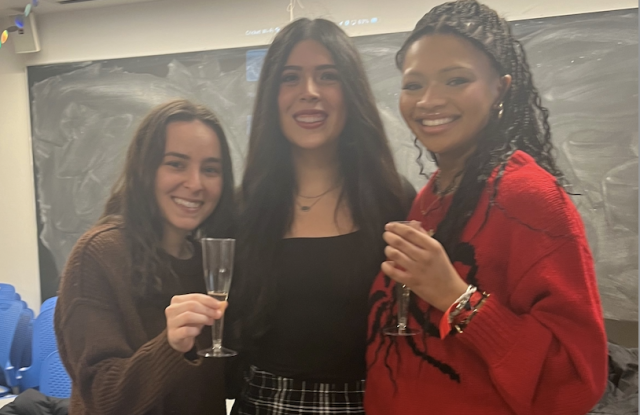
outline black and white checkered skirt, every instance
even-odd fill
[[[337,384],[312,382],[280,377],[264,371],[252,366],[245,379],[246,383],[241,397],[236,400],[232,413],[240,415],[266,415],[311,414],[335,415],[348,414],[364,414],[363,404],[364,388],[364,380]]]

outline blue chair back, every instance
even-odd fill
[[[16,370],[20,368],[26,367],[31,365],[32,343],[32,337],[34,313],[33,310],[29,309],[25,301],[17,300],[12,300],[0,299],[0,304],[6,304],[19,303],[23,309],[15,331],[10,353],[10,360],[11,364]]]
[[[12,300],[16,299],[16,291],[14,286],[10,284],[4,283],[0,283],[0,299],[7,300]]]
[[[71,394],[71,381],[61,361],[58,351],[54,351],[46,357],[42,364],[40,378],[40,391],[43,395],[59,398],[69,398]]]
[[[23,390],[39,386],[40,376],[40,370],[42,363],[48,355],[57,350],[57,346],[53,320],[55,308],[49,307],[46,309],[42,310],[33,323],[33,330],[31,366],[20,370],[20,388]]]
[[[23,311],[23,305],[19,302],[0,302],[0,373],[2,373],[4,378],[4,385],[11,387],[16,386],[16,381],[15,374],[16,370],[11,363],[11,349],[18,324]]]
[[[32,338],[34,313],[31,309],[25,308],[22,312],[20,318],[14,337],[11,353],[11,361],[14,367],[19,368],[27,367],[31,365],[32,345]]]
[[[58,296],[54,296],[44,301],[42,305],[41,306],[41,312],[49,308],[55,308],[57,301]]]

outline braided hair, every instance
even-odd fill
[[[460,184],[453,198],[452,204],[434,236],[444,247],[450,257],[459,242],[463,230],[475,210],[486,184],[493,171],[498,168],[492,201],[497,194],[498,183],[509,158],[517,150],[524,151],[534,158],[537,164],[554,176],[560,185],[565,185],[565,180],[554,159],[547,109],[542,106],[540,95],[533,84],[532,77],[522,44],[513,37],[509,24],[490,8],[473,0],[459,0],[436,6],[420,19],[396,56],[397,68],[402,69],[407,51],[412,44],[425,35],[436,34],[452,34],[467,40],[487,55],[500,76],[511,75],[512,83],[503,100],[503,113],[499,116],[495,114],[478,138],[478,144],[474,153],[466,160]]]

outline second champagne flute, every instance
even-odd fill
[[[220,301],[227,301],[232,278],[234,261],[235,239],[225,239],[203,238],[201,241],[202,245],[204,274],[206,289],[208,295]],[[223,327],[223,317],[214,321],[212,328],[212,348],[197,351],[199,355],[205,357],[228,357],[238,355],[235,351],[222,347]]]

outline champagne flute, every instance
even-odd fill
[[[421,329],[409,328],[408,325],[408,306],[410,301],[411,291],[406,285],[397,283],[394,285],[396,300],[398,306],[397,317],[397,324],[392,326],[383,327],[383,334],[391,336],[413,336],[421,333]],[[396,221],[394,222],[410,226],[411,221]]]
[[[234,259],[235,239],[225,239],[203,238],[201,241],[202,245],[204,274],[206,289],[208,295],[220,301],[226,301],[228,297],[233,271]],[[205,357],[228,357],[238,355],[235,351],[222,347],[223,327],[223,317],[214,321],[212,328],[212,348],[197,351],[199,355]]]

